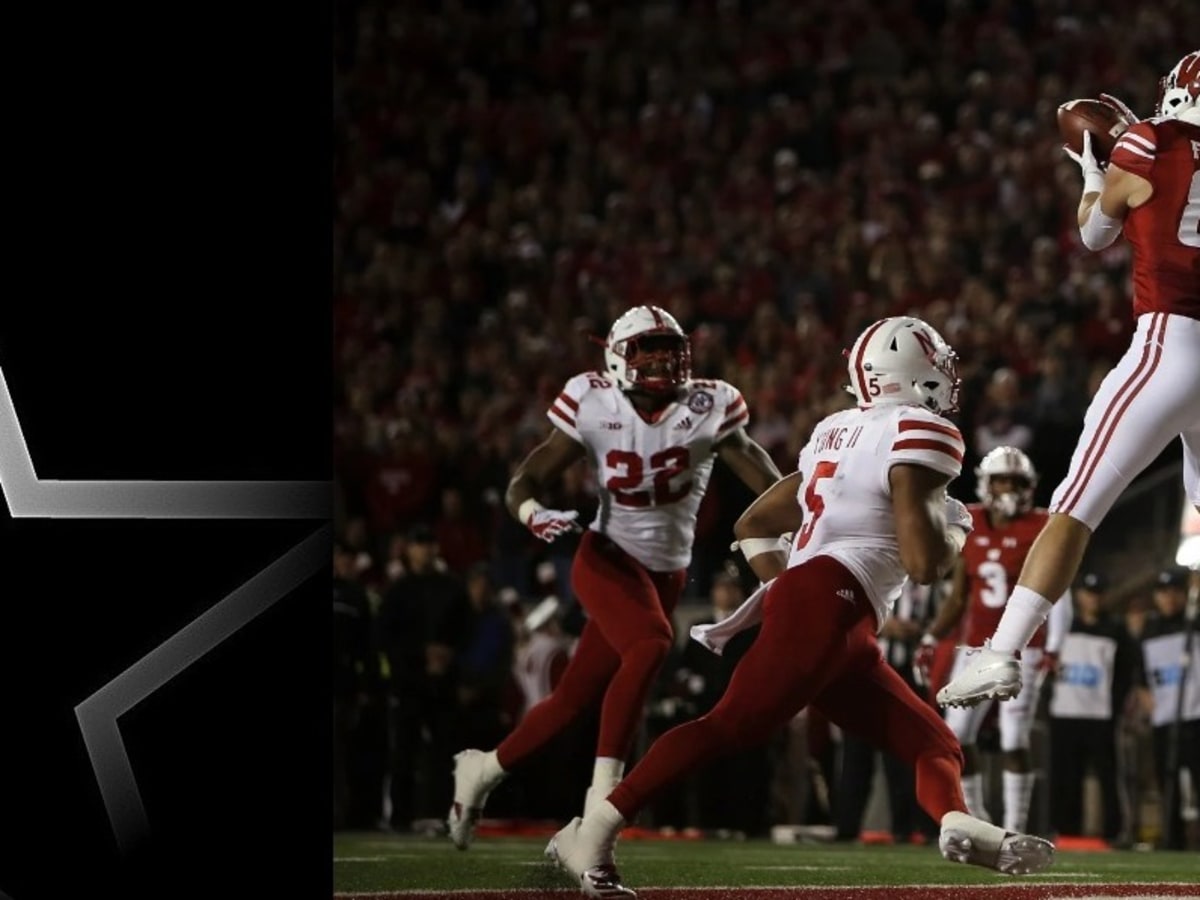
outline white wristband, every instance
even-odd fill
[[[1105,182],[1105,176],[1103,172],[1098,170],[1091,170],[1084,175],[1083,194],[1096,193],[1102,192]]]
[[[535,498],[528,498],[519,505],[518,512],[518,519],[523,524],[528,525],[530,520],[535,513],[545,509]]]
[[[780,550],[779,538],[749,538],[734,542],[730,549],[737,548],[742,552],[747,561],[763,553]]]

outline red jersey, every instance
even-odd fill
[[[961,553],[965,570],[967,595],[963,639],[967,646],[980,646],[995,632],[1011,590],[1015,585],[1029,550],[1049,517],[1046,509],[1036,508],[1012,520],[1002,528],[992,527],[984,504],[968,504],[975,525]],[[1043,623],[1027,646],[1040,648],[1045,644],[1046,627]]]
[[[1128,213],[1122,230],[1133,251],[1134,316],[1155,312],[1173,313],[1200,320],[1200,126],[1170,118],[1156,118],[1135,124],[1121,135],[1111,155],[1111,163],[1151,181],[1154,191],[1149,201]]]

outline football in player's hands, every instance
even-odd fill
[[[1092,133],[1091,148],[1097,163],[1106,163],[1117,140],[1124,131],[1132,124],[1125,114],[1114,104],[1099,99],[1081,98],[1066,102],[1057,108],[1057,122],[1060,134],[1066,147],[1076,154],[1083,153],[1083,134],[1085,130]]]

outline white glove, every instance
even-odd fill
[[[1091,133],[1085,130],[1083,136],[1083,153],[1077,153],[1064,144],[1064,150],[1069,157],[1079,165],[1084,179],[1083,194],[1102,191],[1104,184],[1104,173],[1091,148]]]
[[[967,538],[973,529],[973,519],[965,504],[955,498],[947,496],[945,502],[945,516],[947,524],[947,531],[948,537],[955,542],[960,552]]]

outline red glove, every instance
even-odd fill
[[[578,531],[579,527],[575,520],[578,518],[579,512],[575,510],[566,511],[542,508],[533,501],[525,501],[534,505],[524,509],[523,522],[536,537],[549,543],[567,531]]]
[[[913,677],[918,686],[925,688],[930,687],[930,672],[935,656],[938,640],[927,632],[922,638],[914,656],[913,667]]]

